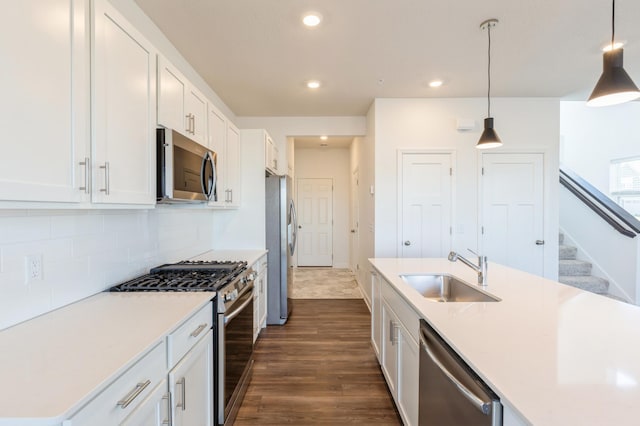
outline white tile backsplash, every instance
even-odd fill
[[[161,208],[153,210],[0,210],[0,330],[102,291],[120,282],[148,272],[149,268],[160,264],[189,258],[211,249],[213,245],[213,211],[204,209]],[[26,284],[25,256],[41,254],[43,261],[43,279]]]

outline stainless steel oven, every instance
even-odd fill
[[[224,306],[219,305],[217,326],[218,330],[218,347],[220,351],[218,359],[218,380],[217,405],[225,409],[218,409],[218,425],[232,425],[251,378],[253,359],[253,298],[255,289],[252,281],[255,273],[249,273],[248,285],[239,291],[235,289],[228,293],[219,295],[219,304],[224,302]]]

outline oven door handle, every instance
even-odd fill
[[[254,292],[253,288],[252,291],[244,294],[248,295],[248,299],[244,302],[243,302],[241,306],[228,315],[224,315],[224,323],[225,325],[232,320],[241,313],[241,312],[249,303],[253,302],[253,290]]]

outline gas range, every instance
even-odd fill
[[[118,292],[141,291],[172,291],[176,292],[193,291],[219,291],[242,275],[247,270],[247,262],[191,261],[182,261],[174,264],[165,264],[151,269],[149,274],[144,275],[112,287],[109,291]]]

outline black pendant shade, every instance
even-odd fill
[[[614,49],[615,45],[615,0],[612,0],[612,8],[611,23],[612,27],[611,40],[611,50],[603,53],[603,72],[587,102],[587,106],[605,106],[614,105],[634,100],[640,97],[640,91],[623,68],[623,48]]]
[[[481,23],[480,28],[483,30],[487,29],[488,37],[488,43],[487,58],[488,56],[487,71],[488,86],[487,93],[487,118],[484,119],[484,129],[479,140],[476,145],[476,149],[487,149],[499,147],[503,145],[494,128],[494,119],[491,115],[491,105],[490,101],[491,85],[491,28],[495,27],[498,23],[498,19],[489,19]]]
[[[484,130],[475,148],[482,149],[487,149],[502,146],[502,142],[494,129],[493,124],[493,117],[489,117],[484,119]]]
[[[603,53],[603,72],[586,104],[589,106],[605,106],[618,104],[633,100],[640,97],[640,91],[626,72],[623,67],[623,49],[620,48]]]

